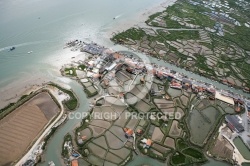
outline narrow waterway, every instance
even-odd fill
[[[63,139],[66,134],[66,133],[70,133],[74,134],[73,132],[76,127],[81,124],[82,119],[78,119],[74,118],[75,119],[68,119],[66,123],[60,127],[49,141],[44,155],[45,162],[44,162],[38,165],[42,165],[47,166],[49,161],[55,161],[53,162],[57,165],[62,165],[61,162],[62,162],[61,157],[61,150],[63,142]],[[69,82],[68,84],[78,97],[80,103],[79,107],[75,112],[81,113],[89,110],[89,103],[87,98],[83,90],[83,88],[78,82],[65,79]]]
[[[39,165],[46,166],[49,161],[54,161],[56,165],[61,165],[63,161],[62,162],[61,155],[61,149],[63,141],[63,138],[66,133],[73,133],[73,130],[80,124],[81,120],[82,119],[70,119],[65,123],[67,124],[62,125],[52,137],[48,143],[47,148],[44,155],[44,162],[39,164]],[[68,78],[66,78],[58,77],[57,81],[67,83],[76,94],[78,98],[80,103],[80,107],[75,111],[80,113],[85,112],[89,110],[89,104],[88,104],[86,96],[83,90],[83,87],[77,82]],[[162,163],[154,159],[150,158],[146,156],[134,156],[133,161],[132,161],[127,165],[132,166],[146,164],[154,166],[161,166],[166,165],[166,163]],[[189,72],[167,63],[163,62],[151,57],[145,57],[147,56],[141,54],[135,53],[136,54],[140,56],[142,58],[150,58],[148,59],[152,62],[158,63],[161,62],[161,64],[179,72],[182,72],[188,75],[193,74]],[[229,165],[229,164],[209,158],[207,163],[203,165],[210,166],[215,166],[213,165],[224,166]],[[121,51],[127,50],[124,47],[120,46],[116,46],[112,49],[117,49]],[[227,86],[217,83],[222,88],[228,89],[227,88]],[[199,78],[203,78],[194,74],[194,78]]]
[[[229,90],[236,94],[240,94],[246,97],[250,97],[250,94],[243,91],[239,89],[231,88],[226,85],[223,84],[219,82],[216,82],[212,80],[194,73],[181,68],[171,64],[162,60],[159,60],[153,57],[145,55],[145,54],[139,52],[135,52],[133,53],[133,51],[125,47],[120,45],[115,45],[117,46],[113,46],[112,48],[117,51],[123,51],[128,53],[129,54],[133,54],[139,56],[142,59],[147,62],[151,62],[159,65],[164,67],[168,67],[170,69],[174,70],[179,73],[182,73],[186,75],[191,78],[202,81],[208,83],[212,84],[219,89]]]
[[[79,53],[72,53],[68,50],[62,50],[63,45],[68,41],[74,39],[80,39],[88,42],[93,41],[105,46],[118,50],[129,50],[121,46],[114,46],[106,34],[120,27],[122,28],[130,26],[129,22],[139,13],[147,13],[148,9],[163,2],[169,2],[165,0],[145,0],[141,1],[135,0],[126,1],[122,0],[108,0],[104,1],[96,0],[70,0],[51,1],[47,0],[25,1],[17,1],[1,0],[0,3],[0,91],[7,95],[9,89],[17,88],[24,80],[29,84],[39,77],[41,79],[45,77],[52,81],[68,84],[78,97],[80,102],[80,106],[75,112],[85,112],[89,110],[89,105],[85,94],[81,85],[67,78],[61,77],[58,72],[61,65],[70,62],[70,57],[78,55]],[[47,166],[48,161],[54,161],[57,166],[61,166],[61,151],[64,134],[72,132],[77,125],[81,123],[81,119],[69,120],[61,126],[48,142],[47,148],[44,154],[44,162],[38,165]],[[212,83],[217,87],[223,89],[229,89],[228,87],[184,70],[165,62],[140,54],[139,55],[144,58],[148,58],[152,62],[168,67],[178,72],[183,73],[193,78],[207,82]],[[163,164],[155,160],[144,156],[136,156],[134,160],[128,165],[135,166],[133,165],[146,164],[155,166]],[[218,162],[211,159],[207,166],[217,165],[221,166],[225,163]],[[249,97],[249,94],[246,94],[239,90],[230,89],[233,91]],[[13,51],[8,53],[8,49],[13,46],[17,48]],[[29,54],[30,51],[34,51]]]

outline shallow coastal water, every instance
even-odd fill
[[[16,1],[2,0],[0,4],[0,90],[1,94],[0,99],[5,98],[4,101],[0,102],[0,107],[3,107],[17,93],[23,93],[20,89],[32,84],[38,84],[42,82],[50,80],[63,83],[67,83],[77,95],[80,101],[80,107],[75,111],[80,112],[88,111],[88,105],[86,96],[82,90],[82,87],[76,82],[61,77],[59,71],[60,66],[70,61],[71,57],[79,55],[79,52],[72,52],[68,49],[62,49],[63,45],[69,40],[80,39],[88,42],[93,41],[106,46],[111,46],[115,49],[122,50],[126,48],[114,46],[107,37],[113,31],[117,31],[118,27],[122,28],[129,27],[132,23],[126,25],[126,21],[134,20],[134,16],[138,14],[147,12],[152,6],[157,6],[165,0],[145,0],[141,1],[135,0],[124,1],[120,0],[108,0],[104,1],[96,0],[63,0],[57,1],[41,0],[29,1],[20,0]],[[67,123],[60,127],[53,137],[49,141],[44,157],[45,162],[38,165],[47,165],[48,161],[53,160],[56,165],[61,165],[61,160],[60,156],[63,137],[66,133],[71,132],[80,122],[80,120],[69,120]],[[129,165],[136,165],[143,164],[146,160],[148,164],[155,165],[159,162],[147,157],[138,157]],[[17,47],[14,51],[8,52],[8,49],[13,46]],[[180,70],[175,67],[168,64],[166,65],[176,70]],[[157,60],[150,58],[150,60],[157,62]],[[217,164],[221,163],[211,160]],[[32,53],[28,54],[29,51],[33,51]],[[164,64],[161,60],[159,63]]]
[[[115,26],[119,27],[121,22],[134,20],[134,15],[139,12],[148,12],[144,10],[153,6],[157,6],[164,0],[156,0],[152,1],[148,0],[142,1],[132,0],[128,1],[114,0],[103,1],[91,0],[75,0],[71,1],[67,0],[55,1],[42,0],[30,1],[14,1],[2,0],[0,4],[0,91],[11,98],[11,95],[16,96],[12,93],[18,92],[26,86],[25,80],[29,79],[29,82],[34,82],[41,83],[43,80],[37,81],[40,77],[44,80],[53,80],[55,75],[60,77],[59,67],[70,60],[72,56],[78,55],[78,53],[62,49],[65,43],[70,40],[79,39],[89,42],[94,41],[100,44],[107,46],[113,45],[107,35],[117,30]],[[14,51],[8,52],[9,48],[13,46],[17,47]],[[0,100],[5,99],[4,96],[0,96]],[[0,106],[7,104],[0,102]],[[124,29],[127,26],[122,24]],[[127,28],[132,25],[128,24]],[[14,86],[16,89],[12,90]],[[30,51],[34,51],[29,54]]]

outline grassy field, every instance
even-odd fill
[[[121,39],[122,40],[126,40],[127,38],[129,39],[136,40],[140,40],[145,34],[145,32],[143,30],[135,28],[130,28],[132,29],[129,29],[116,35],[112,38],[113,41],[117,41]]]
[[[65,68],[64,71],[66,75],[75,76],[77,76],[76,71],[76,69],[72,67],[73,68]],[[72,71],[72,74],[69,72]]]
[[[67,157],[65,158],[69,157],[68,154],[69,153],[67,148],[64,148],[65,141],[66,142],[71,141],[72,143],[72,137],[69,133],[64,136],[64,140],[62,146],[62,152],[61,154],[64,158]]]
[[[186,163],[186,159],[185,155],[184,155],[181,153],[177,152],[176,154],[172,156],[172,159],[171,157],[172,164],[177,165],[183,164]]]
[[[70,99],[66,101],[64,101],[65,106],[70,110],[72,110],[76,109],[76,108],[78,105],[78,101],[75,95],[74,94],[71,90],[68,90],[59,86],[59,85],[52,83],[50,83],[48,84],[57,88],[63,92],[69,95],[70,97]]]
[[[29,95],[24,95],[15,103],[11,103],[4,107],[5,108],[0,109],[0,120],[13,111],[13,110],[21,105],[27,101],[35,95],[34,93],[33,95],[31,94]]]
[[[250,86],[250,77],[249,73],[250,64],[245,62],[249,61],[249,54],[245,51],[250,50],[250,38],[249,29],[244,24],[248,19],[242,9],[238,6],[237,11],[238,12],[230,13],[230,16],[237,19],[241,24],[241,26],[230,26],[222,22],[224,29],[224,36],[217,35],[216,32],[212,33],[204,29],[208,27],[212,29],[218,20],[216,20],[203,12],[211,13],[211,10],[201,5],[193,5],[185,1],[177,1],[174,5],[170,6],[163,11],[151,15],[146,22],[156,33],[153,35],[149,34],[140,27],[134,28],[134,27],[113,36],[112,40],[117,43],[124,44],[129,46],[134,45],[141,50],[146,50],[150,55],[170,62],[180,67],[186,68],[191,71],[209,78],[215,79],[216,81],[220,81],[224,79],[233,80],[234,87],[242,88]],[[169,44],[170,41],[175,41],[182,40],[177,42],[192,40],[198,41],[195,47],[186,48],[182,46],[174,47],[173,44]],[[159,42],[165,45],[166,50],[166,55],[160,55],[159,50],[163,48],[157,48],[156,42]],[[192,26],[199,26],[198,31],[181,30],[183,28],[188,29]],[[173,53],[177,58],[172,61],[171,57],[167,55]],[[228,56],[227,50],[233,49],[233,55]],[[204,46],[207,51],[195,51]],[[203,32],[205,32],[205,38],[209,41],[202,41]],[[231,6],[237,6],[232,0]],[[195,52],[190,51],[193,53],[188,52],[194,48]],[[232,68],[232,63],[236,64]],[[178,30],[167,30],[172,29],[180,29]],[[161,27],[161,29],[153,29]],[[201,33],[199,29],[203,29]]]
[[[187,155],[188,155],[197,159],[202,159],[203,158],[203,154],[197,150],[196,150],[192,148],[186,148],[188,149],[184,149],[182,152]]]
[[[177,142],[177,148],[181,150],[187,148],[188,146],[183,139],[178,139]]]
[[[82,64],[77,67],[82,69],[80,70],[83,70],[87,67],[83,64]]]
[[[167,40],[170,41],[176,41],[177,39],[182,40],[198,40],[199,38],[199,34],[198,30],[196,31],[189,31],[185,30],[181,31],[182,30],[178,31],[170,31],[169,30],[170,34],[167,34],[161,30],[158,30],[158,33]]]

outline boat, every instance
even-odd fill
[[[32,53],[34,51],[29,51],[28,54]]]
[[[50,166],[55,166],[55,163],[53,161],[49,161],[48,164]]]
[[[75,153],[73,153],[72,156],[76,158],[80,156],[79,154]]]
[[[11,51],[15,50],[15,47],[12,47],[8,50]]]

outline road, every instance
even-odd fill
[[[245,106],[245,112],[243,116],[242,114],[242,124],[244,127],[245,131],[249,132],[250,131],[248,121],[248,116],[247,118],[248,114],[248,109],[246,105]]]
[[[245,106],[245,112],[246,113],[242,114],[241,118],[242,116],[242,124],[244,128],[245,132],[244,130],[243,132],[239,134],[246,146],[247,145],[249,149],[250,147],[250,137],[247,135],[250,135],[250,131],[249,127],[250,127],[248,123],[248,116],[247,118],[248,110],[246,104]]]
[[[171,31],[172,30],[177,31],[190,30],[194,30],[198,31],[199,30],[204,30],[200,28],[166,28],[158,27],[148,26],[147,24],[143,23],[139,25],[135,25],[139,28],[148,28],[154,30],[170,30]]]
[[[234,145],[233,140],[230,139],[224,134],[221,135],[230,142],[230,143],[234,148],[233,159],[237,161],[239,165],[243,165],[241,164],[245,162],[250,162],[250,160],[248,160],[244,159],[244,158],[241,154],[236,146]]]
[[[46,88],[46,90],[49,90],[54,96],[57,100],[60,105],[61,109],[61,111],[59,115],[57,117],[49,126],[45,126],[44,129],[45,129],[43,133],[40,136],[29,150],[15,165],[16,166],[22,166],[22,164],[26,162],[32,154],[32,153],[34,150],[41,142],[44,138],[44,137],[56,123],[60,120],[63,115],[64,111],[64,108],[62,103],[56,93],[55,93],[49,89]]]

